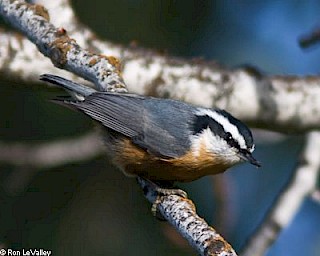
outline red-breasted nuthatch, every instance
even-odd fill
[[[39,79],[61,86],[76,95],[76,99],[64,100],[59,100],[61,104],[83,112],[101,124],[106,132],[104,137],[107,147],[107,153],[116,165],[122,169],[126,175],[139,176],[154,181],[177,181],[188,182],[209,175],[223,172],[228,168],[242,161],[247,161],[256,166],[261,166],[252,155],[254,145],[251,132],[247,126],[224,110],[198,107],[176,100],[156,98],[123,93],[100,92],[93,89],[60,77],[44,73]]]

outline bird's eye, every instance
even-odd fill
[[[228,142],[232,140],[233,139],[231,134],[232,133],[228,132],[226,134],[226,141]]]
[[[240,148],[239,144],[232,136],[230,132],[227,132],[225,136],[225,139],[228,144],[229,145],[234,148],[238,149],[239,150]]]

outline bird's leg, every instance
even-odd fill
[[[161,196],[177,195],[183,197],[183,198],[187,198],[187,193],[181,189],[180,189],[175,186],[173,181],[150,181],[150,180],[148,181],[152,183],[155,185],[155,189],[157,193]]]
[[[161,201],[161,197],[165,196],[176,195],[185,198],[187,198],[187,193],[184,191],[175,187],[174,186],[174,182],[162,181],[153,181],[138,177],[137,180],[143,188],[145,196],[151,201],[153,201],[151,210],[154,216],[156,217],[160,220],[165,220],[164,218],[159,212],[157,208],[159,204]]]

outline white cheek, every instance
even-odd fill
[[[224,162],[227,163],[234,164],[240,161],[241,160],[236,149],[231,147],[222,139],[217,136],[212,135],[210,140],[207,141],[206,146],[208,151],[212,152],[217,156]]]
[[[208,128],[204,130],[198,135],[193,137],[192,141],[193,149],[195,156],[199,156],[201,147],[204,144],[207,151],[212,153],[216,156],[214,157],[219,157],[222,162],[232,165],[235,164],[241,160],[237,153],[237,150],[229,146],[226,141],[213,134],[209,128]]]

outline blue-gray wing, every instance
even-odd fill
[[[66,103],[72,105],[103,125],[130,138],[133,143],[153,154],[157,156],[169,158],[179,157],[187,152],[190,147],[190,141],[189,137],[191,134],[190,127],[194,119],[194,115],[195,107],[179,101],[138,96],[129,94],[107,93],[96,92],[90,95],[83,102],[72,102]]]

